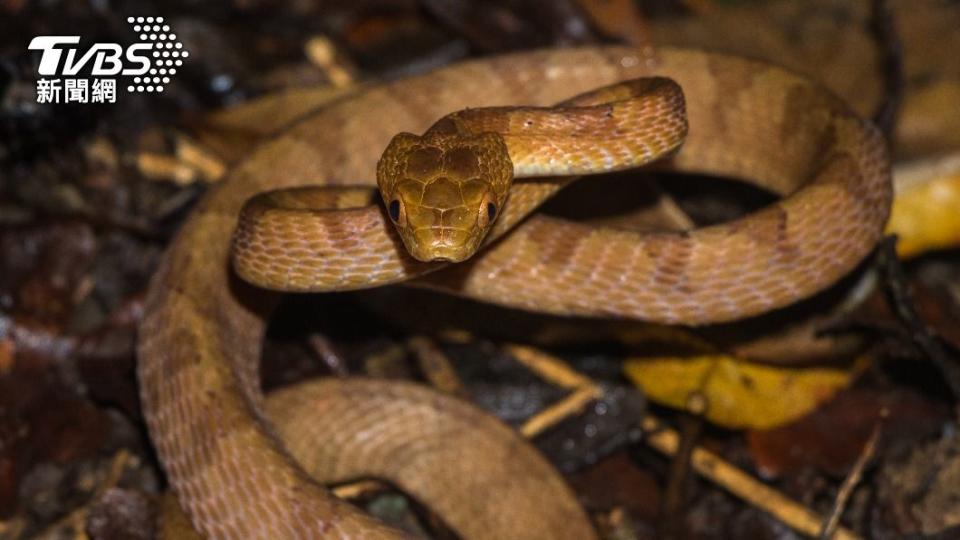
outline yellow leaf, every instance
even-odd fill
[[[790,422],[808,413],[848,384],[862,368],[863,362],[857,362],[847,370],[831,368],[791,368],[746,362],[726,355],[715,354],[690,357],[665,357],[627,360],[625,367],[626,374],[654,402],[677,408],[685,408],[690,399],[699,395],[706,399],[705,417],[713,423],[729,428],[769,428]]]
[[[895,174],[896,195],[887,229],[887,233],[895,233],[900,237],[897,248],[900,256],[907,257],[914,256],[930,250],[951,248],[960,246],[960,154],[914,165],[897,167]]]

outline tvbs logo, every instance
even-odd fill
[[[131,78],[126,90],[132,93],[161,93],[189,55],[162,17],[128,17],[127,21],[139,36],[140,41],[126,47],[113,43],[95,43],[83,51],[80,36],[60,35],[36,36],[29,44],[28,49],[42,51],[38,66],[37,103],[94,103],[115,102],[117,95],[117,76]]]

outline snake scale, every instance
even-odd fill
[[[392,211],[349,210],[366,216],[314,257],[299,244],[276,243],[266,258],[284,259],[281,288],[303,290],[356,288],[406,280],[513,307],[559,314],[636,318],[666,323],[701,324],[737,319],[775,309],[821,290],[851,270],[881,237],[891,198],[889,160],[881,135],[836,98],[809,80],[768,64],[699,51],[662,48],[648,54],[616,47],[533,52],[469,62],[366,90],[326,107],[260,147],[200,202],[172,244],[152,282],[138,347],[141,397],[149,431],[175,493],[195,528],[211,538],[392,538],[404,536],[332,496],[321,484],[359,477],[385,477],[433,509],[464,538],[590,538],[596,535],[574,496],[545,461],[511,431],[466,404],[410,384],[359,379],[313,382],[264,398],[259,386],[258,365],[265,324],[280,295],[245,283],[230,269],[231,238],[244,203],[259,192],[308,185],[372,185],[381,151],[397,132],[422,132],[446,113],[470,107],[553,104],[596,88],[640,77],[666,77],[678,82],[685,96],[689,131],[680,151],[666,164],[670,170],[740,178],[784,196],[782,200],[735,221],[684,232],[645,233],[593,227],[538,215],[522,217],[567,181],[542,179],[515,183],[490,232],[489,245],[463,264],[419,262],[406,255],[388,216]],[[259,267],[238,265],[240,275],[278,276],[261,256]],[[344,187],[345,207],[362,202]],[[309,238],[317,229],[298,233]]]

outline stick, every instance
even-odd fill
[[[710,451],[697,447],[691,452],[691,463],[694,470],[704,477],[718,484],[732,494],[775,517],[786,525],[803,534],[814,537],[820,534],[823,517],[793,500],[776,490],[756,480]],[[648,415],[642,422],[644,431],[648,434],[646,441],[648,445],[668,456],[673,456],[678,452],[680,437],[676,431],[662,426],[656,418]],[[848,529],[839,527],[831,540],[858,540],[860,537]]]

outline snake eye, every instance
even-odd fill
[[[482,198],[477,219],[477,223],[479,227],[484,228],[489,226],[497,216],[497,205],[493,201],[493,195],[489,193]]]
[[[388,212],[391,219],[396,223],[401,225],[402,211],[401,203],[399,199],[393,199],[388,205]]]

